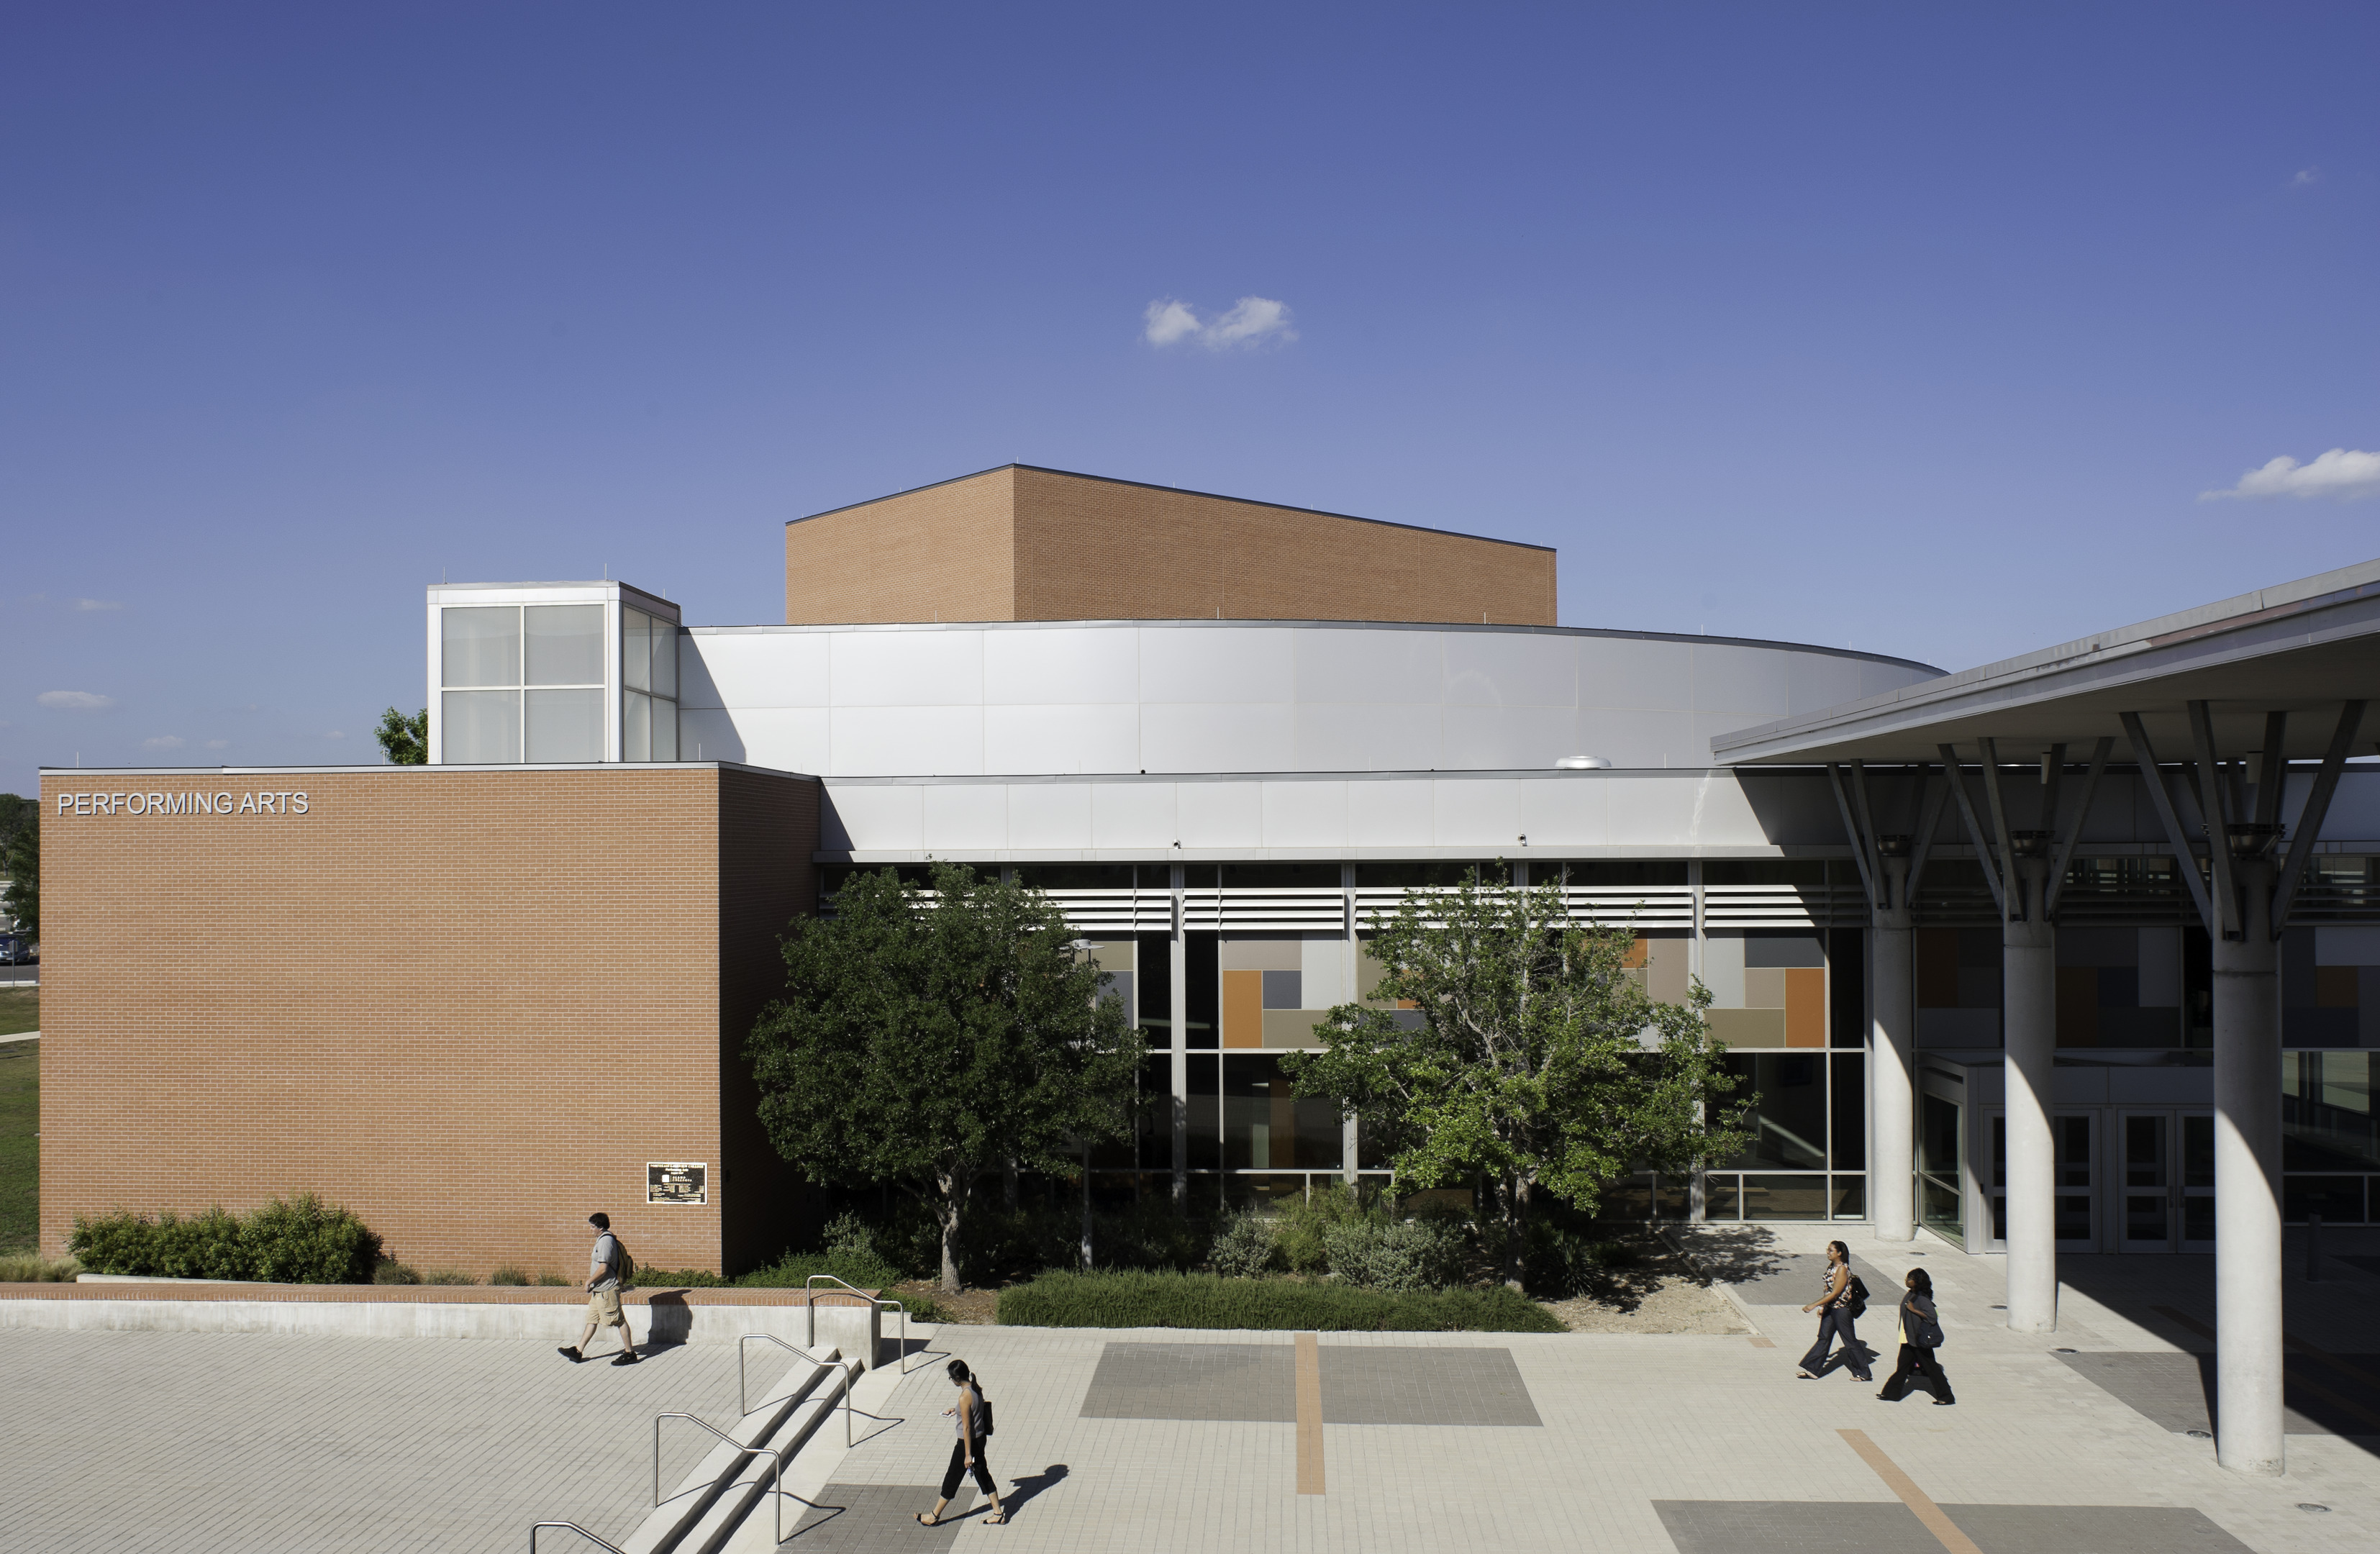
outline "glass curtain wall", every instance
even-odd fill
[[[670,622],[624,606],[621,650],[622,683],[622,759],[629,761],[674,761],[677,759],[677,626]]]

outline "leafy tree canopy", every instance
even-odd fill
[[[393,706],[386,709],[375,732],[375,735],[390,765],[427,764],[427,709],[423,709],[409,719]]]
[[[1610,1184],[1645,1167],[1680,1172],[1700,1159],[1732,1156],[1743,1147],[1742,1102],[1723,1099],[1737,1087],[1702,1018],[1711,996],[1697,981],[1685,1006],[1654,1002],[1644,989],[1629,929],[1573,927],[1560,886],[1507,887],[1468,880],[1452,889],[1412,892],[1366,947],[1381,969],[1372,1000],[1336,1007],[1316,1029],[1325,1050],[1282,1056],[1299,1095],[1332,1099],[1388,1149],[1401,1191],[1485,1181],[1501,1225],[1506,1281],[1519,1283],[1527,1204],[1538,1190],[1591,1213]]]
[[[1064,1171],[1084,1143],[1128,1133],[1144,1040],[1117,999],[1099,996],[1106,975],[1076,952],[1076,936],[1057,908],[1037,891],[943,863],[934,868],[929,891],[905,888],[892,869],[850,877],[835,898],[833,916],[795,918],[782,943],[787,976],[783,998],[765,1010],[746,1047],[761,1092],[760,1117],[777,1150],[816,1183],[863,1180],[919,1184],[940,1219],[943,1288],[959,1289],[957,1249],[968,1196],[978,1174],[1009,1160],[1033,1170]]]
[[[0,874],[9,880],[5,892],[0,892],[0,912],[14,919],[19,931],[32,940],[40,937],[39,871],[39,804],[13,795],[0,795]]]

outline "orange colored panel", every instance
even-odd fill
[[[1644,968],[1649,965],[1649,941],[1641,935],[1633,938],[1625,953],[1622,964],[1627,968]]]
[[[1918,929],[1912,934],[1917,1007],[1925,1008],[1959,1008],[1959,944],[1957,929]]]
[[[2090,1047],[2099,1044],[2099,968],[2093,966],[2060,966],[2057,968],[2056,1002],[2056,1042],[2060,1047]]]
[[[1786,968],[1785,972],[1786,1046],[1824,1048],[1827,1044],[1827,973],[1823,967]]]
[[[1220,1046],[1227,1048],[1255,1048],[1263,1046],[1263,973],[1259,970],[1226,970],[1221,973],[1222,983],[1220,1007],[1222,1026]]]
[[[2359,1008],[2359,985],[2361,967],[2353,965],[2316,965],[2315,970],[2315,1003],[2321,1008]]]

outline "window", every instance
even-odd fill
[[[446,608],[442,611],[442,757],[448,764],[576,763],[603,759],[602,605],[573,604]]]
[[[674,761],[677,758],[677,626],[637,610],[623,608],[621,646],[622,692],[622,759],[629,761]]]

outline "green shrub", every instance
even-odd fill
[[[560,1275],[548,1272],[540,1274],[535,1281],[539,1287],[572,1287],[573,1281]]]
[[[1210,1245],[1208,1262],[1217,1275],[1229,1278],[1255,1278],[1275,1267],[1279,1259],[1276,1240],[1278,1220],[1258,1210],[1249,1209],[1227,1216]]]
[[[668,1269],[639,1267],[635,1275],[636,1287],[648,1290],[725,1287],[736,1281],[708,1270],[695,1269]],[[557,1278],[552,1282],[562,1284],[569,1282]]]
[[[307,1283],[363,1283],[374,1281],[382,1240],[351,1213],[305,1193],[292,1201],[276,1198],[244,1220],[217,1207],[187,1220],[168,1211],[155,1221],[123,1211],[93,1220],[78,1217],[70,1246],[92,1271],[152,1277],[241,1280]]]
[[[475,1286],[478,1282],[476,1277],[464,1271],[452,1269],[438,1269],[427,1274],[424,1283],[432,1286]]]
[[[1385,1212],[1366,1207],[1352,1189],[1342,1184],[1281,1201],[1275,1240],[1279,1259],[1295,1273],[1320,1273],[1330,1267],[1326,1232],[1345,1222],[1370,1220],[1386,1222]]]
[[[488,1281],[491,1286],[524,1287],[531,1283],[528,1277],[523,1270],[509,1265],[496,1268],[491,1274]]]
[[[1285,1280],[1257,1280],[1156,1272],[1052,1273],[1001,1293],[998,1316],[1002,1325],[1056,1327],[1225,1329],[1272,1330],[1490,1331],[1558,1332],[1566,1330],[1558,1319],[1528,1299],[1503,1287],[1395,1293]]]
[[[1524,1282],[1531,1293],[1548,1299],[1562,1299],[1590,1292],[1601,1272],[1634,1266],[1639,1254],[1622,1243],[1592,1238],[1575,1230],[1535,1220],[1527,1228],[1524,1265]]]
[[[377,1285],[419,1285],[423,1281],[420,1274],[413,1269],[392,1258],[383,1257],[375,1265],[372,1282]]]
[[[1402,1221],[1366,1218],[1348,1218],[1324,1226],[1321,1235],[1332,1276],[1351,1287],[1394,1293],[1443,1289],[1462,1283],[1470,1251],[1469,1238],[1462,1223],[1445,1217],[1419,1217]]]

